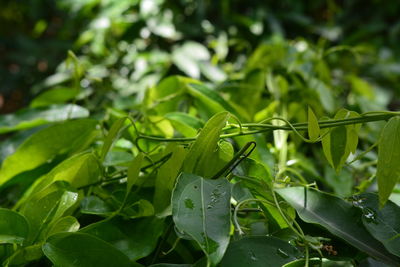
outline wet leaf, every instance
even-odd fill
[[[228,245],[230,237],[230,204],[231,190],[229,182],[224,178],[216,180],[209,180],[193,174],[182,173],[179,177],[175,188],[172,195],[172,209],[173,219],[178,230],[192,237],[199,245],[207,256],[209,261],[212,265],[216,265],[222,258]]]

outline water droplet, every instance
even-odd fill
[[[254,261],[258,261],[258,259],[253,251],[249,251],[249,255],[251,260]]]
[[[376,215],[375,211],[369,208],[365,208],[361,211],[363,211],[363,215],[365,219],[368,223],[377,223],[376,220]]]
[[[192,200],[193,199],[186,198],[184,202],[185,203],[185,207],[193,210],[194,208],[194,204]]]
[[[289,258],[290,257],[286,252],[279,248],[277,250],[277,254],[284,258]]]

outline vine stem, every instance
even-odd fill
[[[227,133],[219,135],[221,139],[239,136],[241,136],[277,130],[294,131],[298,135],[299,135],[298,131],[308,130],[308,122],[298,123],[292,123],[282,118],[271,118],[267,120],[279,120],[284,121],[287,125],[275,125],[267,123],[244,123],[239,125],[237,124],[231,124],[224,128],[223,131],[233,130],[239,128],[240,132]],[[400,112],[370,112],[363,114],[359,117],[355,117],[342,119],[335,119],[319,121],[318,122],[320,128],[330,128],[340,126],[387,120],[395,116],[399,116]],[[143,134],[138,131],[134,125],[138,138],[135,140],[143,139],[160,142],[188,142],[196,140],[198,136],[192,137],[168,138],[157,136],[152,136]],[[305,139],[302,135],[301,139]],[[130,121],[134,124],[132,120]]]

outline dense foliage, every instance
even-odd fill
[[[400,177],[400,134],[399,89],[398,34],[397,1],[384,7],[379,0],[366,5],[363,1],[315,1],[307,5],[299,1],[180,1],[77,0],[73,1],[29,1],[25,3],[6,1],[0,13],[2,35],[11,37],[0,41],[0,89],[0,106],[4,112],[15,109],[15,91],[27,99],[19,111],[0,116],[0,207],[0,261],[6,266],[288,266],[400,266],[400,190],[396,185]]]

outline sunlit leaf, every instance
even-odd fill
[[[175,188],[172,195],[172,209],[173,219],[178,230],[190,236],[196,241],[207,256],[209,261],[212,265],[216,265],[222,258],[228,245],[230,237],[230,206],[231,190],[229,182],[224,178],[216,180],[205,179],[199,176],[191,174],[183,173],[179,177]]]

